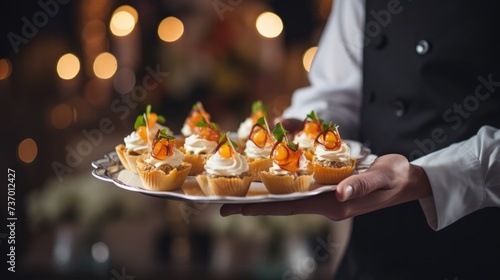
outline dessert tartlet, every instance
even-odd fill
[[[314,158],[310,165],[311,169],[314,173],[314,178],[316,182],[323,184],[336,184],[354,173],[356,163],[356,159],[350,155],[350,147],[344,142],[343,142],[338,131],[338,126],[330,124],[324,124],[324,130],[319,134],[315,140],[315,147]]]
[[[183,148],[181,149],[185,156],[185,161],[191,163],[192,167],[189,175],[197,175],[201,173],[205,170],[205,165],[207,157],[212,153],[218,144],[221,136],[220,130],[216,124],[209,122],[204,118],[198,122],[193,130],[193,134],[186,138],[185,139]]]
[[[167,134],[165,129],[161,130],[158,130],[155,138],[152,144],[152,149],[150,153],[144,154],[137,159],[137,170],[144,188],[148,190],[161,191],[169,191],[181,188],[191,168],[191,164],[184,162],[184,154],[175,147],[175,138]]]
[[[237,138],[236,140],[239,147],[239,151],[241,152],[245,150],[247,140],[253,127],[261,117],[266,117],[268,114],[268,110],[266,106],[262,103],[263,102],[259,100],[252,103],[252,111],[251,115],[244,120],[240,125],[237,131]]]
[[[308,161],[305,156],[303,151],[299,148],[299,144],[296,144],[288,140],[286,136],[287,131],[283,127],[281,123],[278,123],[273,131],[273,135],[277,141],[274,145],[271,153],[271,157],[273,161],[272,167],[267,171],[262,171],[259,173],[263,183],[269,192],[273,194],[283,194],[297,192],[303,192],[308,191],[311,185],[313,175],[311,171],[308,170]]]
[[[185,120],[182,129],[181,127],[181,132],[184,137],[188,137],[193,134],[196,128],[196,124],[204,119],[206,122],[210,122],[210,118],[211,118],[210,114],[205,111],[201,102],[197,102],[197,103],[193,105],[191,110],[188,116]]]
[[[151,105],[147,105],[145,114],[139,115],[136,119],[134,126],[135,131],[134,131],[129,135],[124,138],[124,144],[120,144],[115,147],[115,150],[124,168],[134,173],[137,173],[136,167],[137,167],[136,163],[138,158],[142,155],[148,152],[151,143],[156,133],[159,129],[165,129],[167,135],[172,135],[172,132],[165,126],[158,124],[166,121],[164,117],[155,113],[151,112]]]
[[[265,171],[272,167],[273,161],[270,156],[271,151],[273,147],[274,141],[269,130],[265,117],[261,117],[253,126],[249,135],[244,152],[244,154],[249,166],[249,173],[253,174],[253,181],[261,181],[259,173],[261,171]]]
[[[318,117],[314,110],[310,112],[304,120],[303,128],[300,132],[295,135],[294,140],[295,143],[299,144],[300,148],[304,151],[306,157],[310,162],[314,155],[314,143],[316,138],[322,130],[323,120]]]
[[[228,137],[226,132],[226,134],[222,136],[220,141],[207,161],[205,165],[205,171],[201,174],[196,176],[196,179],[205,195],[210,196],[245,196],[250,188],[253,176],[248,173],[248,164],[244,156],[237,152],[235,146]]]

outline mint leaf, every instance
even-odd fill
[[[136,129],[141,126],[145,126],[145,121],[143,115],[139,115],[136,119],[136,120],[134,124],[134,129]]]
[[[196,127],[208,127],[209,125],[208,123],[203,120],[201,120],[196,123]]]
[[[267,116],[268,112],[268,108],[264,105],[262,101],[259,100],[252,103],[252,113],[255,113],[259,111],[264,111]]]
[[[151,112],[152,108],[152,107],[149,103],[146,108],[146,114],[148,117]]]
[[[312,110],[308,115],[307,113],[307,118],[311,119],[313,121],[318,121],[318,118],[314,110]]]
[[[158,115],[157,123],[158,122],[164,124],[166,123],[166,118],[164,116],[160,115]]]
[[[294,151],[297,151],[298,147],[298,144],[295,143],[291,141],[287,141],[287,145]]]
[[[285,137],[288,132],[282,125],[281,122],[278,122],[272,133],[274,138],[279,142]]]
[[[266,124],[265,117],[261,117],[257,120],[256,124],[258,124],[264,127],[266,126]]]

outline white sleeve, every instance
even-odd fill
[[[296,90],[293,95],[290,107],[283,112],[283,117],[288,118],[304,119],[311,110],[315,110],[319,117],[327,121],[332,121],[340,125],[343,137],[350,138],[356,137],[359,126],[359,114],[361,103],[362,58],[364,21],[364,0],[336,0],[333,5],[332,10],[319,43],[317,52],[313,61],[309,75],[310,86]]]
[[[420,166],[425,170],[431,185],[433,196],[419,201],[430,227],[436,230],[442,229],[471,213],[480,209],[493,206],[500,207],[500,130],[489,126],[484,126],[479,130],[477,135],[467,140],[430,154],[411,162]]]

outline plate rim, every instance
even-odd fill
[[[285,194],[267,194],[247,196],[198,196],[180,193],[173,191],[155,191],[143,189],[135,186],[128,185],[112,177],[125,169],[119,161],[116,151],[112,151],[104,155],[104,157],[90,162],[93,169],[91,173],[94,177],[104,182],[111,183],[115,186],[125,190],[140,193],[146,195],[167,199],[196,202],[220,204],[236,204],[259,203],[271,202],[288,201],[306,198],[312,196],[322,193],[334,191],[337,185],[323,185],[310,191],[304,192],[297,192]],[[363,152],[368,154],[362,156],[363,160],[372,155],[369,149],[360,143],[354,140],[343,140],[361,145]],[[254,183],[263,183],[259,182],[251,182]]]

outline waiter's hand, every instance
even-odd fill
[[[351,176],[340,182],[334,192],[328,192],[300,200],[266,203],[244,204],[226,204],[221,207],[220,212],[222,216],[241,214],[246,216],[269,215],[319,214],[323,215],[333,220],[340,220],[406,202],[427,197],[432,195],[430,184],[424,170],[418,166],[410,164],[404,156],[394,154],[379,157],[368,170],[363,173]]]

